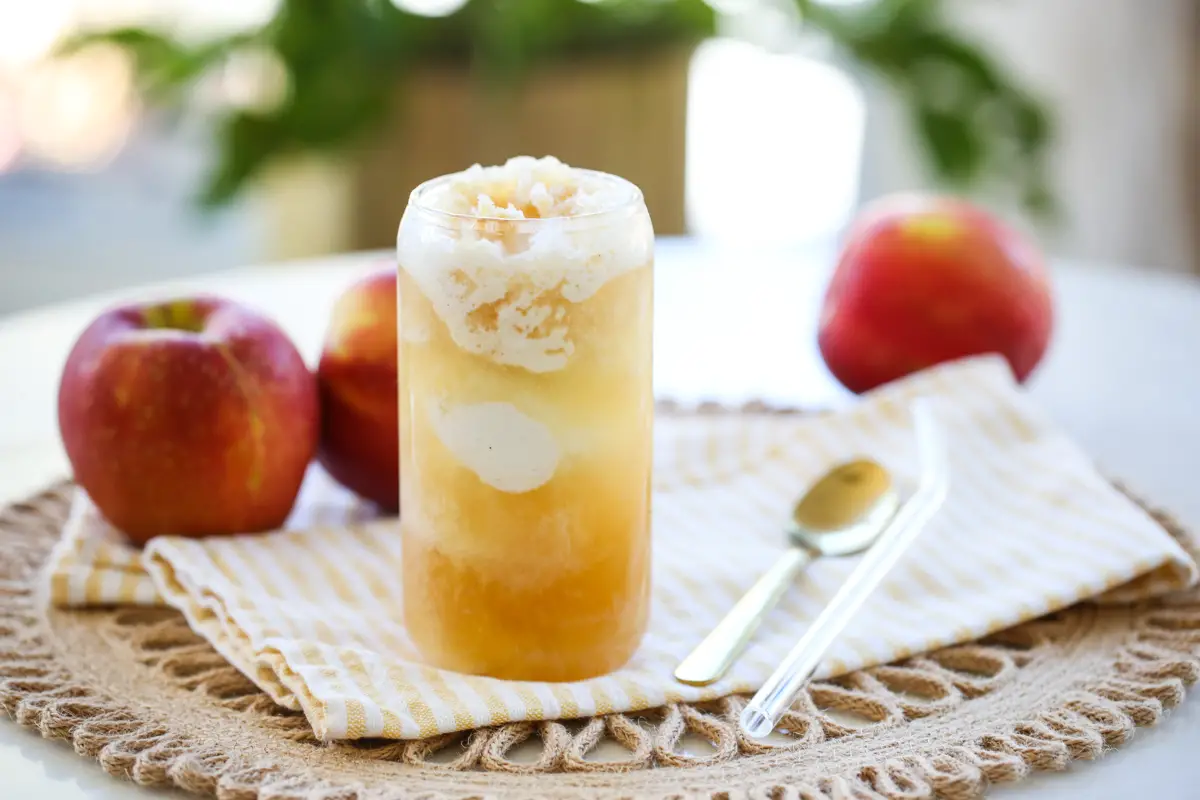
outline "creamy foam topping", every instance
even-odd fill
[[[647,215],[632,184],[613,177],[572,168],[553,158],[517,157],[500,166],[476,166],[434,185],[419,196],[419,207],[448,215],[433,221],[405,213],[397,239],[398,261],[427,297],[459,347],[501,363],[541,373],[564,368],[575,350],[566,318],[569,304],[584,302],[612,278],[651,261],[654,235]],[[606,217],[602,212],[626,209],[630,211]]]
[[[550,156],[538,159],[527,156],[510,158],[504,165],[484,167],[478,164],[433,187],[422,195],[421,202],[425,207],[448,213],[473,217],[511,220],[572,217],[613,209],[631,201],[636,191],[630,184],[590,172],[575,169]]]
[[[552,478],[559,462],[560,452],[553,435],[545,425],[526,415],[510,403],[490,402],[457,406],[446,410],[433,403],[428,411],[434,433],[456,459],[478,476],[480,480],[498,490],[511,493],[524,493],[540,487]]]

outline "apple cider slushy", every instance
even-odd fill
[[[553,158],[521,158],[432,180],[414,190],[398,231],[400,356],[401,506],[405,619],[410,636],[431,664],[452,670],[507,679],[569,681],[604,674],[624,664],[636,649],[646,627],[649,597],[652,424],[652,226],[640,190],[616,176],[568,167]]]

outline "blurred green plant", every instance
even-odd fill
[[[162,29],[127,27],[83,32],[63,44],[62,53],[98,44],[116,45],[131,57],[142,89],[153,105],[186,105],[198,81],[245,53],[270,56],[286,74],[286,89],[275,104],[262,108],[228,108],[217,119],[218,155],[200,194],[201,203],[212,208],[232,200],[265,167],[284,156],[299,153],[346,153],[380,128],[405,78],[426,64],[467,65],[486,87],[517,87],[523,73],[559,58],[592,55],[611,56],[695,43],[717,33],[717,14],[705,0],[471,0],[446,17],[411,14],[385,0],[282,0],[272,19],[255,29],[195,42]],[[795,0],[804,27],[825,36],[850,59],[891,86],[908,109],[935,179],[956,191],[996,184],[1016,191],[1027,208],[1042,214],[1055,207],[1044,169],[1051,128],[1047,110],[982,48],[964,38],[946,22],[942,0],[864,0],[848,6]]]

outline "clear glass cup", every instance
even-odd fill
[[[649,605],[652,432],[653,228],[640,192],[631,182],[601,173],[575,169],[576,177],[611,200],[610,205],[575,215],[523,219],[452,212],[430,201],[455,175],[434,179],[413,191],[396,239],[399,272],[400,476],[405,622],[411,637],[428,662],[453,671],[519,680],[573,681],[610,672],[629,660],[645,632]]]

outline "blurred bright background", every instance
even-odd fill
[[[724,249],[765,247],[828,252],[862,203],[891,191],[926,188],[970,192],[1032,229],[1055,257],[1183,272],[1200,272],[1200,135],[1200,0],[811,0],[590,0],[473,1],[449,0],[341,0],[357,14],[345,18],[334,0],[5,0],[0,7],[0,314],[117,287],[250,263],[389,246],[409,188],[420,178],[517,153],[558,155],[568,162],[619,172],[643,185],[660,233],[693,235]],[[973,92],[954,81],[997,82],[1004,98],[1037,98],[1054,133],[1037,153],[1033,135],[988,144],[988,122],[959,126],[958,105],[939,106],[943,83],[948,98]],[[172,48],[130,37],[59,56],[56,46],[78,32],[120,28],[171,34]],[[992,191],[1006,169],[981,167],[983,149],[1008,147],[1026,182]],[[960,72],[928,77],[922,48],[929,45],[958,57]],[[1038,181],[1051,191],[1059,213],[1051,222],[1019,196]],[[214,59],[204,43],[248,32],[247,42]],[[606,26],[593,25],[566,6],[595,5]],[[529,55],[555,35],[567,43],[550,54]],[[495,73],[512,60],[524,65],[519,78]],[[858,20],[857,27],[830,36],[837,19]],[[202,209],[197,199],[207,186],[217,201]],[[172,91],[145,95],[147,80]],[[214,184],[215,165],[233,162]],[[236,115],[255,124],[227,126]],[[360,129],[343,121],[372,119]]]

